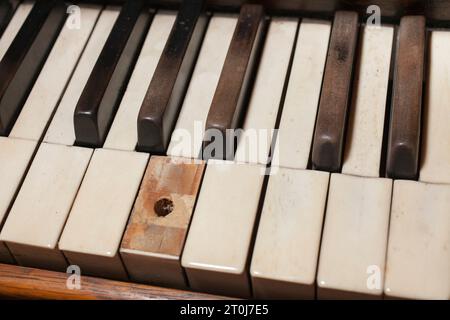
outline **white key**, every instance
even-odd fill
[[[0,60],[1,60],[9,48],[20,29],[31,11],[34,5],[34,1],[25,1],[19,5],[13,15],[8,25],[4,31],[0,39]]]
[[[418,182],[396,180],[394,186],[389,235],[385,285],[384,292],[389,297],[417,299],[450,299],[450,185],[437,185]]]
[[[176,13],[166,12],[156,14],[154,18],[128,85],[104,145],[104,148],[133,151],[137,143],[137,119],[139,111],[162,52],[166,43],[171,29],[176,17]]]
[[[325,21],[303,19],[300,26],[295,52],[282,114],[273,159],[273,163],[283,167],[302,169],[307,168],[315,123],[322,83],[323,73],[326,59],[331,28],[331,22]]]
[[[359,68],[355,73],[356,84],[354,88],[355,96],[351,110],[342,173],[368,177],[379,177],[387,95],[394,28],[390,26],[377,27],[373,26],[365,26],[362,35],[362,46],[359,61]]]
[[[438,183],[450,183],[450,112],[448,103],[450,100],[450,62],[448,58],[448,53],[450,49],[450,32],[438,31],[432,31],[430,38],[430,56],[429,75],[424,112],[424,124],[422,148],[422,162],[419,181]]]
[[[254,296],[259,299],[313,299],[315,294],[315,285],[317,262],[319,252],[322,229],[322,225],[328,188],[329,174],[325,172],[278,168],[270,178],[268,185],[251,264],[251,272]]]
[[[0,226],[2,225],[12,201],[20,185],[29,163],[34,153],[37,143],[32,141],[0,137],[0,168],[1,186],[2,184],[0,195]],[[12,259],[5,245],[0,240],[0,262],[12,262]]]
[[[206,119],[217,85],[220,75],[237,21],[237,16],[233,15],[214,15],[211,19],[208,26],[197,61],[178,119],[169,144],[167,154],[173,156],[182,156],[188,158],[196,158],[200,155]]]
[[[93,68],[108,37],[118,15],[120,10],[118,7],[108,7],[102,11],[98,20],[77,66],[48,129],[44,139],[45,142],[67,145],[73,145],[75,141],[75,134],[73,122],[73,116],[76,105]]]
[[[244,130],[243,134],[240,138],[235,158],[238,162],[267,164],[270,149],[272,141],[272,135],[279,109],[284,87],[298,24],[298,19],[290,18],[273,18],[270,24],[266,38],[255,82],[251,96],[243,128]]]
[[[182,257],[182,265],[186,271],[190,285],[193,289],[203,291],[233,296],[250,297],[249,277],[246,268],[247,260],[264,177],[264,167],[260,165],[241,164],[225,161],[212,160],[208,163]]]
[[[147,164],[148,154],[102,149],[97,149],[94,153],[74,203],[59,243],[59,247],[64,253],[70,264],[78,265],[83,273],[101,277],[121,279],[126,279],[127,275],[121,261],[118,251],[121,239]]]
[[[318,288],[317,295],[319,299],[374,298],[381,298],[383,285],[387,239],[388,233],[392,186],[392,180],[381,178],[369,178],[338,174],[331,174],[330,185],[321,248],[317,280]]]
[[[64,25],[34,85],[10,134],[11,137],[35,140],[39,140],[43,134],[49,120],[60,98],[64,91],[66,84],[69,80],[94,26],[101,9],[99,6],[94,7],[90,6],[80,6],[80,29],[74,29]]]
[[[69,212],[89,162],[92,153],[91,149],[48,144],[43,143],[39,148],[7,219],[0,236],[0,240],[6,243],[16,260],[20,265],[54,270],[65,271],[66,261],[63,255],[57,248],[57,244]]]

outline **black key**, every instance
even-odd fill
[[[164,49],[141,107],[138,119],[138,150],[160,153],[164,153],[168,145],[172,131],[182,103],[202,39],[206,28],[207,18],[203,12],[203,0],[192,0],[183,2]]]
[[[0,135],[7,135],[19,113],[53,45],[66,18],[66,6],[63,1],[37,1],[0,63]]]
[[[14,10],[18,3],[5,0],[2,1],[0,1],[0,36],[2,35],[4,30],[7,26],[14,12]]]
[[[101,147],[103,144],[126,87],[149,27],[153,15],[146,6],[144,1],[130,1],[126,2],[119,15],[94,67],[77,104],[74,115],[74,125],[77,145],[96,147]]]

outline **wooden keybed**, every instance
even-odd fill
[[[82,276],[82,288],[78,290],[69,290],[66,285],[68,274],[57,272],[4,264],[0,264],[0,298],[15,299],[84,299],[88,300],[97,299],[184,299],[189,300],[208,299],[229,299],[225,297],[189,291],[125,282],[116,281],[86,276]],[[366,10],[368,5],[378,5],[381,9],[382,18],[388,21],[397,21],[402,16],[408,14],[421,14],[426,16],[428,25],[447,25],[450,21],[450,1],[442,0],[256,0],[252,1],[240,0],[207,0],[207,10],[232,11],[238,11],[240,6],[245,3],[262,3],[269,14],[276,14],[302,16],[316,16],[328,18],[332,17],[335,11],[344,9],[357,11],[361,17],[367,15]],[[148,0],[154,8],[177,8],[181,0]],[[89,1],[83,0],[78,2],[113,3],[124,3],[120,0],[93,0]]]

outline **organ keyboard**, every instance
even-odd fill
[[[407,1],[402,5],[378,0],[383,23],[373,25],[365,17],[366,1],[256,1],[252,2],[185,0],[181,3],[134,1],[101,3],[77,2],[75,7],[60,1],[0,1],[0,264],[0,296],[35,297],[49,289],[53,278],[65,284],[65,277],[58,273],[76,265],[89,288],[98,285],[89,294],[84,287],[77,296],[61,286],[51,298],[109,298],[103,294],[95,296],[94,290],[109,289],[113,298],[145,298],[154,293],[158,297],[212,297],[197,292],[243,298],[282,299],[450,299],[450,281],[450,61],[446,55],[450,49],[450,9],[443,1]],[[28,292],[23,267],[49,270],[27,272],[42,277],[36,292]],[[120,295],[127,288],[140,294]],[[8,274],[23,275],[14,283]],[[123,281],[92,280],[90,276]],[[177,288],[172,291],[152,286]]]

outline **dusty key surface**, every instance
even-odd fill
[[[3,224],[9,208],[20,185],[29,163],[34,153],[37,143],[33,141],[0,137],[0,176],[2,180],[2,189],[0,193],[0,229]],[[0,261],[9,263],[13,262],[9,252],[1,240],[0,243]]]
[[[322,172],[280,168],[276,168],[269,180],[260,221],[250,268],[254,297],[260,299],[313,299],[315,295],[315,281],[322,229],[329,179],[329,173]]]
[[[130,278],[136,281],[150,283],[161,284],[173,287],[186,287],[184,272],[181,266],[181,255],[205,167],[205,162],[182,158],[153,156],[150,160],[122,242],[120,252]]]
[[[182,265],[186,271],[191,288],[201,291],[218,293],[231,296],[246,297],[250,296],[249,278],[247,268],[247,262],[255,220],[258,210],[265,169],[262,165],[237,164],[233,162],[216,160],[210,160],[208,163],[182,257]]]
[[[300,169],[306,169],[309,159],[322,83],[323,73],[327,54],[331,25],[329,21],[302,19],[299,29],[295,51],[282,113],[272,162],[282,167]]]
[[[446,31],[432,31],[430,42],[430,54],[429,76],[427,80],[427,87],[426,98],[424,108],[424,126],[422,144],[422,163],[420,169],[420,173],[419,180],[424,182],[441,183],[445,183],[450,184],[450,114],[448,106],[448,101],[450,101],[450,80],[449,76],[450,72],[450,61],[448,58],[447,53],[450,47],[450,32]]]
[[[442,185],[396,180],[394,186],[389,235],[384,293],[388,297],[414,299],[442,299],[446,300],[450,298],[450,254],[448,249],[450,245],[450,185]]]
[[[331,177],[321,247],[317,279],[317,298],[322,299],[380,299],[383,291],[384,272],[391,200],[392,180],[381,178],[368,178],[339,174],[332,174]]]
[[[149,156],[141,153],[109,150],[105,149],[97,149],[94,153],[70,213],[59,243],[59,247],[64,253],[70,264],[79,265],[83,273],[101,277],[121,279],[127,279],[126,273],[118,253],[120,242],[140,184]]]
[[[59,238],[91,157],[92,149],[62,146],[43,143],[39,149],[17,196],[0,235],[0,240],[5,242],[17,261],[20,265],[54,270],[65,271],[66,261],[62,253],[58,250],[57,245]]]

